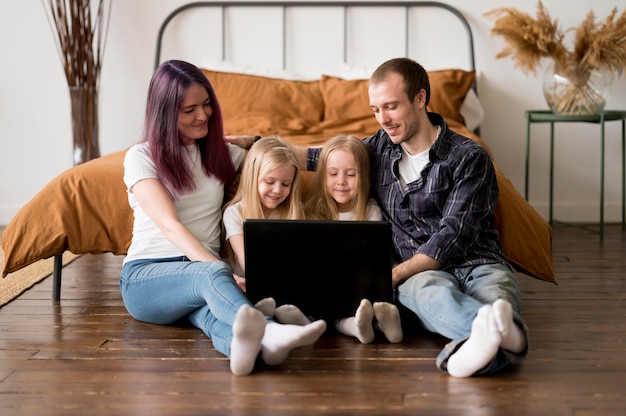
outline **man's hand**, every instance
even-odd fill
[[[421,254],[417,254],[408,260],[395,266],[392,270],[392,287],[396,288],[405,281],[417,273],[429,270],[438,270],[442,268],[442,263],[428,256]]]
[[[225,137],[225,141],[232,144],[240,147],[244,149],[250,149],[255,140],[255,136],[251,135],[229,135]]]

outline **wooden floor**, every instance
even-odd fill
[[[457,380],[436,370],[435,359],[446,340],[416,333],[397,345],[379,342],[365,346],[348,337],[326,336],[314,346],[296,350],[281,367],[259,366],[251,376],[235,377],[230,374],[228,361],[213,349],[210,340],[195,328],[158,326],[137,322],[128,315],[121,300],[118,281],[122,258],[109,255],[85,255],[63,269],[62,302],[52,303],[50,277],[0,309],[0,415],[230,415],[578,415],[626,415],[626,235],[619,226],[607,225],[604,244],[599,242],[598,234],[558,224],[554,231],[554,256],[558,286],[520,275],[523,297],[523,317],[531,330],[531,351],[521,366],[490,376]]]

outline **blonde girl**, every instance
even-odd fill
[[[237,192],[234,197],[227,205],[224,212],[223,221],[226,234],[226,239],[229,243],[234,257],[235,278],[239,287],[245,292],[245,252],[243,234],[243,219],[304,219],[304,210],[301,200],[301,186],[298,174],[298,165],[294,150],[291,145],[278,136],[271,136],[256,142],[251,148],[244,162]],[[306,325],[311,322],[295,305],[282,305],[277,308],[273,298],[265,298],[254,305],[266,315],[273,316],[282,323]]]
[[[242,169],[239,186],[235,195],[225,208],[223,220],[226,233],[226,240],[230,243],[234,256],[236,274],[243,277],[245,272],[245,264],[243,232],[243,219],[304,219],[304,212],[301,200],[301,191],[296,157],[292,146],[281,138],[276,136],[272,136],[258,141],[252,146],[246,158]]]
[[[369,198],[370,188],[369,172],[370,168],[370,159],[369,152],[360,139],[354,136],[336,136],[329,140],[322,149],[316,172],[312,179],[311,196],[305,207],[307,218],[327,220],[379,220],[383,218],[375,201]],[[337,159],[337,166],[329,166],[329,159],[332,163]],[[347,165],[340,160],[346,158],[351,159]],[[348,170],[340,170],[346,166]]]
[[[227,208],[237,205],[242,218],[261,219],[265,218],[288,219],[303,219],[304,215],[301,199],[301,186],[299,181],[297,160],[292,146],[283,139],[277,136],[271,136],[258,141],[252,146],[247,156],[243,167],[237,192],[233,198],[228,204]]]
[[[306,213],[308,218],[323,220],[364,220],[377,221],[382,220],[382,214],[374,199],[369,197],[370,185],[370,156],[364,143],[356,136],[336,136],[329,140],[321,151],[317,169],[312,182],[311,198],[306,205]],[[393,343],[400,342],[403,337],[398,309],[395,305],[385,302],[377,302],[373,304],[367,299],[363,299],[354,316],[337,320],[334,325],[340,333],[358,338],[361,343],[371,343],[375,337],[376,325],[389,341]]]

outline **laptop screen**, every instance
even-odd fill
[[[393,302],[391,282],[391,225],[383,221],[327,221],[305,220],[245,220],[244,233],[247,296],[253,304],[266,297],[273,297],[278,305],[295,304],[307,315],[315,319],[336,319],[353,315],[361,300],[366,298],[373,302],[378,301]]]

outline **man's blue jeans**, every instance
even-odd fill
[[[415,313],[424,328],[452,340],[442,351],[437,360],[437,366],[445,372],[448,359],[469,338],[472,323],[477,314],[478,309],[499,299],[504,299],[512,305],[515,323],[524,331],[528,342],[528,331],[520,316],[521,306],[520,290],[516,277],[508,266],[499,264],[488,264],[469,267],[440,270],[425,271],[412,276],[397,288],[399,302]],[[478,374],[495,372],[513,363],[519,363],[527,353],[528,346],[522,354],[514,354],[508,351],[501,350],[490,364]]]
[[[137,260],[126,263],[122,270],[120,283],[122,296],[127,309],[135,319],[156,324],[171,324],[186,316],[193,325],[199,328],[211,339],[216,350],[230,358],[230,345],[233,337],[232,326],[239,308],[244,304],[252,305],[234,281],[231,267],[223,261],[207,262],[192,262],[182,258]]]

